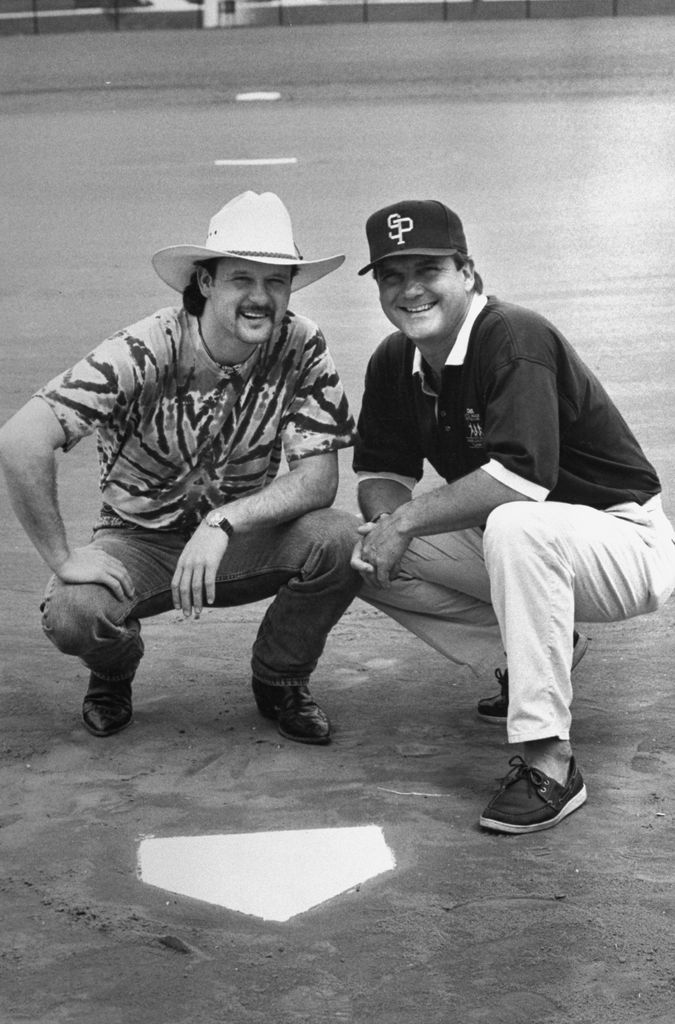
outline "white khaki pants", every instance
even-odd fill
[[[490,514],[484,531],[473,529],[415,539],[403,559],[400,576],[385,590],[366,585],[358,596],[387,614],[458,665],[478,666],[499,655],[499,641],[508,654],[509,686],[508,740],[513,744],[551,737],[570,739],[571,672],[574,623],[617,621],[657,610],[675,589],[675,537],[657,496],[642,507],[630,502],[601,512],[586,506],[547,502],[517,502],[501,505]]]

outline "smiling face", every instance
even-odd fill
[[[443,363],[452,347],[471,303],[474,281],[472,264],[468,263],[457,270],[452,256],[411,255],[405,256],[394,256],[383,259],[374,270],[379,290],[381,306],[387,318],[419,348],[430,363]]]
[[[220,362],[233,364],[244,361],[256,347],[269,341],[287,311],[291,289],[291,268],[230,257],[219,260],[213,276],[203,267],[198,267],[198,283],[206,302],[201,318],[202,334],[209,349]]]

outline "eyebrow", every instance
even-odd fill
[[[412,265],[417,269],[426,267],[432,265],[439,265],[439,261],[444,257],[430,255],[426,256],[423,255],[411,258],[406,258],[408,265]],[[402,273],[404,268],[400,265],[381,266],[381,264],[377,272],[378,276],[389,273]]]
[[[282,278],[285,280],[292,280],[292,274],[285,272],[291,269],[281,266],[277,269],[264,274],[265,278]],[[237,268],[230,268],[225,271],[225,276],[233,277],[238,276],[247,276],[251,275],[255,272],[249,267],[241,267]]]

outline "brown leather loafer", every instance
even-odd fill
[[[258,709],[264,717],[277,721],[278,731],[284,737],[297,742],[313,744],[326,744],[330,742],[330,724],[327,716],[312,697],[307,685],[289,686],[273,686],[254,679],[251,684]]]
[[[111,682],[104,680],[92,673],[90,677],[89,687],[84,699],[82,709],[83,724],[93,736],[104,737],[115,734],[129,725],[133,715],[131,689],[132,678]]]

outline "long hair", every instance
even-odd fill
[[[198,281],[198,275],[197,266],[204,267],[211,276],[215,276],[217,265],[220,260],[216,257],[196,264],[191,276],[188,284],[182,294],[184,308],[190,314],[197,317],[201,317],[205,306],[206,298],[202,293]]]

